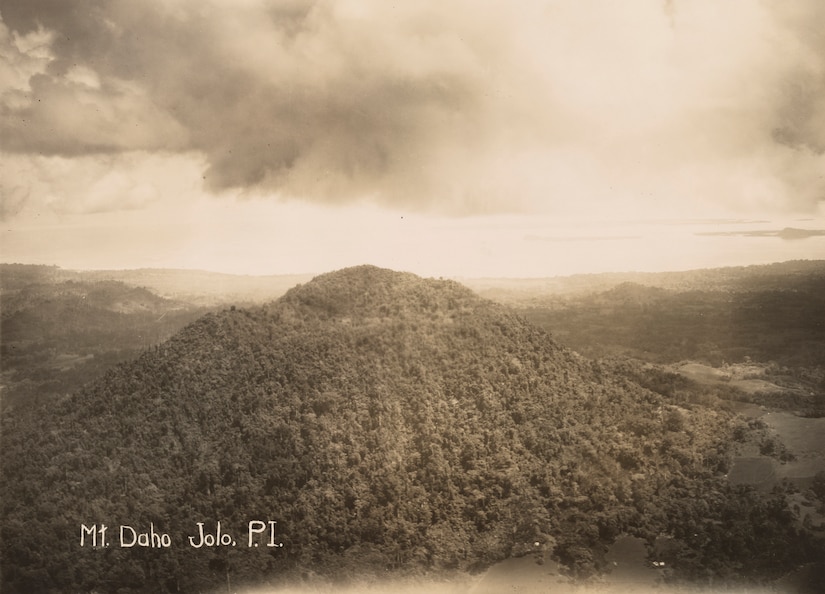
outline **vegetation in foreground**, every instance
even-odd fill
[[[509,310],[480,299],[456,284],[364,267],[323,276],[263,308],[232,309],[203,317],[134,362],[114,367],[100,380],[59,402],[13,410],[3,415],[2,554],[4,591],[197,591],[247,582],[276,584],[316,573],[340,580],[354,575],[480,569],[503,557],[539,549],[556,557],[574,574],[585,576],[603,567],[605,546],[622,533],[666,545],[655,553],[672,568],[672,577],[702,584],[717,580],[765,582],[823,557],[823,541],[787,507],[790,483],[767,495],[726,481],[735,440],[760,432],[711,399],[693,398],[691,390],[656,385],[654,375],[605,361],[593,363],[574,354]],[[251,519],[277,520],[279,547],[190,547],[185,542],[199,521],[240,535]],[[176,543],[168,548],[79,547],[80,526],[103,523],[166,531]]]

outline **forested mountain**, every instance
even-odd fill
[[[28,406],[38,402],[46,402],[77,389],[84,383],[97,377],[117,363],[135,358],[144,349],[168,338],[185,325],[207,312],[207,308],[163,298],[145,289],[114,281],[87,282],[55,279],[59,270],[53,267],[5,266],[4,272],[17,271],[2,278],[2,313],[0,317],[0,356],[2,360],[2,407]]]
[[[659,552],[679,578],[768,580],[823,554],[822,544],[799,530],[781,495],[764,496],[726,483],[730,433],[749,430],[730,413],[677,401],[644,389],[610,368],[574,354],[509,309],[480,298],[456,282],[429,280],[372,267],[357,267],[317,277],[266,306],[208,314],[132,362],[119,365],[72,396],[40,408],[12,411],[2,419],[2,592],[191,592],[246,583],[279,583],[311,572],[338,576],[480,568],[509,555],[544,550],[581,575],[600,567],[604,545],[623,532],[653,540],[666,535],[670,544]],[[124,547],[119,528],[169,534],[169,547]],[[232,543],[198,548],[189,543],[200,521],[210,534],[230,534]],[[80,546],[81,527],[108,525],[107,547]],[[276,530],[247,547],[249,521],[277,522]]]

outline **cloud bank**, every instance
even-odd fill
[[[817,25],[825,21],[825,3],[815,0],[782,3],[642,0],[635,2],[526,0],[516,4],[468,0],[389,3],[376,0],[74,0],[0,0],[0,150],[19,159],[58,159],[81,164],[78,180],[90,170],[89,159],[122,167],[161,155],[191,155],[203,167],[199,180],[208,192],[272,196],[333,204],[364,200],[395,208],[453,214],[589,211],[690,213],[697,204],[744,210],[814,211],[825,199],[825,35]],[[13,215],[33,189],[2,180],[6,216]],[[131,206],[151,198],[147,189],[121,192]],[[107,199],[101,198],[88,208],[103,208]]]

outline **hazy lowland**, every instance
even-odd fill
[[[825,261],[802,261],[763,266],[672,273],[589,275],[551,279],[431,279],[365,266],[312,277],[241,277],[186,271],[139,270],[84,273],[43,266],[1,265],[2,339],[2,592],[178,592],[360,588],[377,591],[388,586],[453,592],[578,591],[724,589],[820,592],[825,571]],[[169,534],[170,547],[122,547],[122,527]],[[236,543],[196,548],[186,541],[200,523],[219,540],[217,523]],[[109,526],[107,547],[80,546],[81,526]],[[248,547],[249,521],[278,522]]]

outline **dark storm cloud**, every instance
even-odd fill
[[[822,3],[812,0],[786,8],[739,5],[736,11],[704,2],[652,1],[623,5],[530,0],[515,7],[495,2],[419,2],[212,0],[0,0],[7,56],[19,81],[0,97],[0,132],[5,152],[66,157],[140,151],[204,155],[203,186],[216,193],[230,189],[330,202],[367,198],[389,205],[463,213],[581,205],[587,200],[636,201],[638,208],[691,195],[722,195],[733,203],[755,201],[814,205],[825,197],[825,183],[814,178],[825,143],[822,34],[812,24],[822,13]],[[27,40],[39,35],[48,42],[49,59],[32,66]],[[763,38],[769,33],[780,47],[768,47]],[[748,181],[755,170],[766,179]]]
[[[41,154],[66,156],[140,149],[148,150],[181,148],[185,146],[186,131],[177,121],[155,105],[141,92],[133,88],[107,83],[101,88],[94,88],[83,83],[37,74],[30,79],[32,102],[14,110],[14,117],[7,117],[0,121],[0,135],[4,138],[3,145],[5,150],[13,152],[37,152]]]
[[[783,91],[777,106],[774,133],[774,138],[779,142],[795,148],[806,149],[821,155],[825,153],[825,26],[825,3],[814,1],[798,3],[781,3],[774,8],[779,18],[779,22],[787,35],[793,39],[800,56],[797,65],[789,71],[784,81]]]
[[[218,4],[181,2],[61,2],[36,0],[4,3],[1,12],[8,27],[22,36],[42,28],[53,32],[53,58],[45,72],[30,78],[30,103],[4,112],[2,132],[9,139],[5,150],[67,156],[134,149],[197,150],[207,156],[206,186],[214,190],[261,187],[328,200],[381,192],[416,201],[429,176],[436,176],[462,146],[482,142],[490,130],[486,120],[484,68],[495,63],[495,45],[482,40],[482,33],[472,27],[464,28],[475,48],[460,38],[452,17],[442,24],[416,9],[400,15],[381,9],[360,15],[357,2],[350,11],[341,4],[307,2]],[[66,79],[79,64],[100,76],[100,88],[85,88]]]

